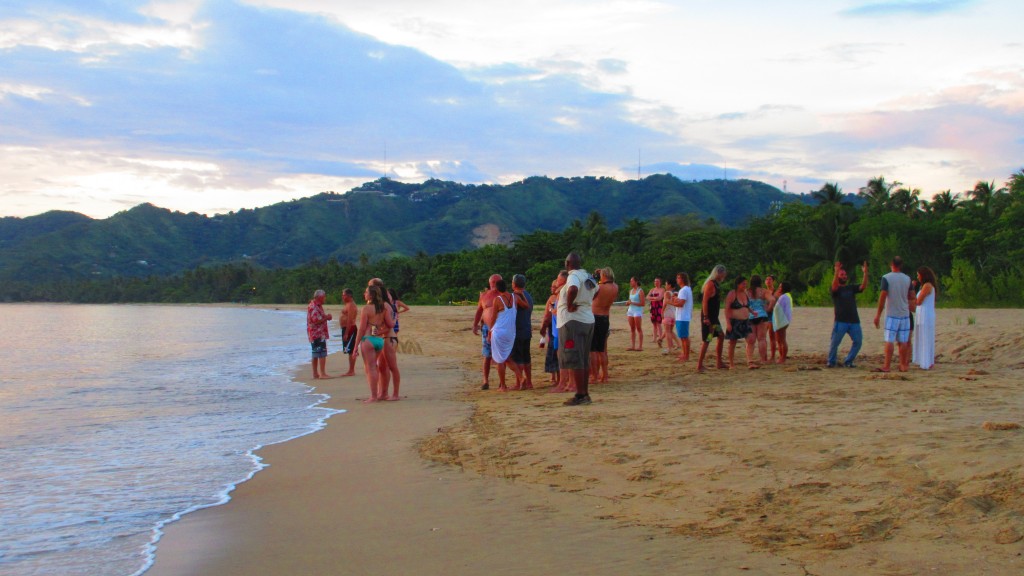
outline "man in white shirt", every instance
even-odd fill
[[[566,257],[565,264],[568,271],[568,278],[559,295],[557,314],[557,325],[559,340],[559,364],[562,369],[570,371],[576,388],[576,395],[564,404],[573,406],[591,403],[588,388],[591,344],[593,336],[595,319],[591,308],[593,297],[597,290],[597,284],[581,266],[581,257],[573,251]]]

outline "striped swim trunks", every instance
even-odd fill
[[[908,343],[911,329],[910,317],[888,317],[887,315],[885,324],[884,341],[888,343]]]

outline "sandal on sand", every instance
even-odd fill
[[[489,390],[489,383],[484,383],[481,387],[480,389],[483,390]]]
[[[875,368],[871,370],[874,373],[889,373],[892,371],[881,368]]]

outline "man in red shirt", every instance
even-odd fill
[[[326,341],[329,337],[328,321],[332,319],[332,315],[324,312],[323,305],[325,298],[325,291],[319,288],[315,293],[307,308],[307,334],[312,350],[312,370],[314,379],[324,379],[333,377],[326,373],[325,367],[327,354],[327,346]]]

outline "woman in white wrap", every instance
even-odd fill
[[[917,278],[920,284],[920,289],[917,294],[917,303],[912,348],[912,361],[917,364],[923,369],[928,370],[934,365],[935,332],[935,310],[936,280],[934,272],[929,267],[920,267],[917,271]]]
[[[516,331],[515,325],[516,315],[516,298],[515,294],[507,292],[507,287],[504,280],[499,280],[495,286],[498,294],[493,303],[496,311],[489,333],[492,360],[497,363],[499,378],[499,391],[508,391],[506,384],[506,364],[514,343]]]

